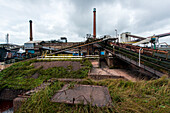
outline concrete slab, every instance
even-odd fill
[[[138,80],[137,79],[132,77],[127,71],[128,70],[120,69],[116,69],[102,68],[92,68],[90,73],[89,74],[90,77],[93,78],[93,76],[99,76],[101,78],[105,79],[108,77],[109,78],[125,78],[126,79],[134,82]],[[105,77],[106,75],[107,77]]]
[[[70,85],[68,84],[67,84],[61,89],[63,90],[60,90],[52,97],[51,102],[65,103],[72,104],[82,104],[86,105],[87,104],[91,104],[92,106],[96,106],[95,105],[99,107],[106,106],[111,106],[112,104],[111,98],[107,87],[102,86],[86,85],[74,85],[74,87],[69,89]]]
[[[97,60],[90,60],[91,63],[93,67],[98,68],[99,66],[99,61]]]

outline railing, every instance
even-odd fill
[[[156,68],[154,69],[159,69],[157,70],[162,69],[168,71],[169,71],[170,67],[170,63],[167,61],[161,61],[153,57],[147,56],[143,54],[141,54],[141,61],[146,62],[147,62],[149,66],[149,64],[153,65],[154,64],[153,68],[155,67],[159,67],[160,68]],[[134,59],[139,60],[139,54],[135,52],[119,47],[115,47],[117,48],[114,48],[114,52],[115,51],[122,54],[127,55],[131,55],[133,60],[134,58],[136,58]]]
[[[71,59],[80,60],[85,58],[92,59],[99,58],[99,55],[87,55],[85,56],[40,56],[36,59],[39,60],[64,60],[68,59],[73,60]]]
[[[164,67],[151,62],[143,59],[140,60],[141,64],[139,66],[139,58],[136,56],[129,54],[127,54],[123,52],[119,51],[118,53],[115,53],[115,55],[129,63],[136,65],[136,66],[144,69],[147,70],[147,71],[152,73],[160,77],[162,76],[164,72],[163,71],[163,70],[167,70],[165,71],[168,72],[170,70]]]
[[[105,50],[113,54],[127,62],[133,64],[150,72],[160,77],[161,75],[162,77],[163,73],[167,73],[169,76],[170,72],[170,63],[165,61],[161,61],[152,57],[149,57],[143,54],[141,56],[140,62],[141,62],[139,66],[139,54],[130,50],[128,50],[128,49],[117,46],[114,45],[114,47],[110,46],[107,45],[107,46],[101,43],[99,43]]]

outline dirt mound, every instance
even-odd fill
[[[54,67],[62,67],[67,68],[68,66],[72,66],[72,70],[75,71],[79,70],[81,67],[81,66],[80,62],[76,61],[55,61],[51,62],[36,62],[32,64],[36,67],[34,68],[38,68],[42,66],[43,66],[43,69],[46,69]]]

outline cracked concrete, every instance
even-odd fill
[[[107,87],[102,86],[86,85],[75,85],[71,88],[69,88],[69,84],[67,84],[61,89],[63,90],[59,90],[52,98],[51,101],[54,102],[64,103],[73,104],[82,104],[86,105],[87,104],[91,104],[92,106],[96,106],[100,107],[105,106],[111,106],[112,104],[110,95]]]

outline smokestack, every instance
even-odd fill
[[[96,8],[94,8],[93,11],[93,38],[96,39]]]
[[[28,21],[30,22],[30,41],[33,41],[32,30],[32,20]]]
[[[6,39],[6,43],[9,44],[9,34],[7,32]]]

